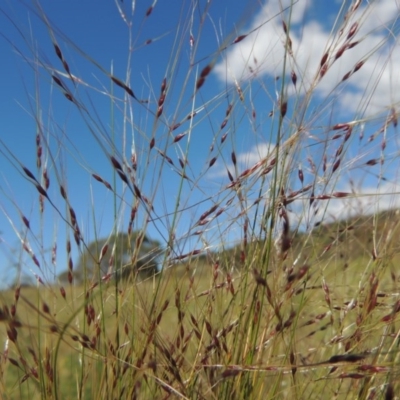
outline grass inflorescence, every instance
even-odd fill
[[[110,56],[108,67],[60,29],[37,0],[24,7],[46,32],[48,43],[37,43],[34,30],[28,34],[5,8],[2,12],[26,47],[22,48],[4,33],[2,37],[34,75],[34,93],[29,92],[29,77],[24,77],[28,112],[35,130],[26,158],[1,137],[2,155],[35,202],[33,206],[5,191],[2,210],[17,240],[17,275],[11,289],[2,291],[0,314],[3,349],[0,355],[0,382],[3,398],[208,399],[316,399],[327,398],[394,399],[399,389],[399,323],[400,319],[398,222],[396,178],[399,159],[397,144],[398,122],[397,75],[385,69],[397,62],[398,26],[395,1],[342,1],[329,23],[311,20],[317,2],[300,0],[251,4],[232,32],[225,32],[213,11],[216,2],[182,1],[173,30],[160,35],[152,21],[162,3],[157,1],[142,11],[134,2],[114,2],[125,31],[120,46],[126,46],[125,66],[117,65]],[[166,59],[157,59],[157,70],[150,67],[166,42],[170,46]],[[142,58],[149,57],[145,70],[136,72]],[[393,16],[380,12],[390,6]],[[154,27],[154,36],[143,38]]]

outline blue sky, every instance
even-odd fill
[[[259,168],[246,182],[246,200],[242,204],[226,187],[229,183],[227,169],[234,177],[261,161],[267,163],[276,142],[278,100],[282,81],[289,108],[281,131],[283,144],[298,132],[300,149],[290,148],[288,168],[291,173],[286,189],[297,190],[302,186],[297,177],[297,169],[304,169],[305,183],[315,183],[317,192],[356,190],[358,198],[331,202],[327,211],[332,216],[356,212],[372,203],[385,208],[397,206],[396,185],[398,144],[393,124],[385,124],[398,106],[400,58],[398,50],[398,22],[392,19],[399,11],[394,1],[382,0],[367,9],[363,3],[346,23],[342,21],[352,2],[297,1],[289,13],[289,1],[207,1],[158,0],[149,16],[150,1],[105,1],[101,2],[52,0],[37,2],[8,0],[0,7],[0,50],[2,55],[1,91],[0,220],[2,237],[0,256],[6,283],[15,275],[14,264],[21,265],[25,274],[50,281],[67,267],[66,242],[68,235],[73,245],[73,262],[77,261],[79,250],[62,216],[68,219],[68,208],[59,193],[59,184],[65,185],[70,206],[74,209],[83,236],[87,242],[111,234],[116,220],[118,230],[126,230],[134,196],[116,176],[116,219],[113,194],[91,176],[97,174],[114,186],[114,172],[109,159],[111,154],[128,165],[133,151],[138,160],[137,183],[144,195],[153,201],[154,210],[147,231],[151,237],[164,242],[171,225],[175,223],[176,255],[195,249],[218,248],[222,241],[227,245],[241,238],[243,221],[238,215],[261,194],[264,200],[270,196],[267,184],[260,185]],[[49,196],[55,207],[46,201],[43,216],[39,211],[38,192],[22,171],[23,164],[40,180],[44,169],[36,167],[36,138],[38,126],[41,130],[42,166],[46,166],[50,179]],[[335,140],[329,126],[353,121],[353,133],[338,172],[328,180],[322,171],[324,153],[329,171],[343,136]],[[290,26],[293,56],[287,59],[286,74],[282,77],[285,41],[281,14]],[[195,226],[200,215],[214,205],[225,212],[205,226]],[[291,204],[294,222],[302,215],[303,228],[314,219],[300,210],[309,203],[305,200]],[[334,62],[334,56],[343,44],[346,36],[356,22],[355,36],[349,42],[359,42]],[[133,100],[121,87],[111,84],[110,74],[129,83],[137,98],[148,103]],[[161,118],[155,118],[163,77],[167,77],[167,93]],[[329,52],[329,68],[323,79],[316,79],[324,52]],[[57,76],[76,100],[80,107],[68,100],[51,77]],[[67,74],[54,50],[54,38],[68,64],[74,81]],[[199,76],[207,64],[213,67],[199,91],[194,90]],[[186,171],[189,180],[181,181],[179,160],[186,157],[189,162]],[[133,229],[140,229],[147,219],[141,205]],[[339,84],[344,74],[353,70],[360,60],[366,63],[343,84]],[[23,241],[41,263],[41,271],[36,267],[28,253],[21,248]],[[384,165],[366,166],[366,161],[385,158]],[[290,71],[296,71],[298,78],[296,86],[290,81]],[[57,244],[57,261],[52,263],[51,250]],[[221,129],[229,104],[232,109],[225,126]],[[22,214],[30,221],[30,230],[22,223]],[[172,141],[177,134],[186,135],[177,144]],[[172,217],[179,196],[178,219]],[[159,152],[169,156],[174,165],[168,164]],[[248,35],[241,42],[231,44],[240,35]],[[237,167],[232,164],[232,150],[236,153]],[[318,171],[313,173],[309,159],[313,160]],[[338,39],[339,26],[344,26],[344,34]],[[186,117],[194,111],[198,114],[190,121]],[[174,131],[170,128],[179,122],[183,124]],[[197,230],[204,230],[204,235],[192,235]],[[155,147],[148,151],[153,137]]]

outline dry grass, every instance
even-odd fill
[[[63,398],[76,395],[77,390],[90,398],[104,393],[130,390],[142,398],[162,397],[172,390],[187,398],[216,397],[221,389],[239,398],[238,392],[252,389],[240,387],[243,382],[257,389],[256,397],[295,395],[299,398],[322,398],[327,391],[342,397],[374,388],[386,388],[388,377],[397,375],[396,357],[397,333],[395,329],[397,314],[400,310],[395,290],[396,282],[391,283],[389,270],[377,277],[373,271],[360,282],[365,266],[353,263],[345,270],[331,262],[329,267],[340,269],[325,275],[321,286],[318,267],[303,267],[294,271],[275,271],[267,281],[256,273],[245,283],[243,275],[231,276],[215,268],[194,276],[190,270],[161,278],[157,306],[151,311],[152,298],[156,295],[156,282],[144,282],[121,289],[118,300],[119,316],[115,312],[115,294],[113,284],[103,289],[101,298],[96,290],[83,291],[80,287],[68,289],[65,296],[51,289],[22,288],[17,304],[14,292],[5,292],[2,299],[3,307],[2,318],[9,337],[8,363],[3,366],[3,383],[10,398],[40,397],[40,390],[46,390],[47,396],[52,397],[55,386]],[[248,336],[249,325],[259,328],[254,343]],[[119,328],[119,348],[115,347],[117,330],[116,322]],[[373,270],[384,270],[378,265],[370,265]],[[19,334],[12,335],[13,326]],[[42,372],[43,383],[37,377]],[[26,380],[22,386],[17,383]]]
[[[397,43],[397,19],[367,30],[374,4],[343,1],[322,52],[304,62],[299,33],[292,15],[297,4],[284,2],[275,14],[245,33],[217,37],[218,45],[203,59],[197,52],[211,7],[185,1],[182,10],[200,13],[181,14],[163,79],[158,82],[145,78],[146,87],[140,92],[132,64],[132,55],[157,42],[157,37],[139,46],[132,27],[133,20],[149,25],[157,2],[139,17],[122,2],[116,2],[133,51],[128,53],[125,79],[102,66],[59,31],[36,2],[31,10],[48,30],[53,58],[45,56],[32,43],[29,56],[15,48],[41,79],[60,93],[73,118],[80,119],[91,142],[91,150],[108,162],[108,167],[90,164],[91,154],[69,137],[49,106],[49,125],[43,124],[39,85],[31,111],[37,131],[32,152],[36,158],[36,170],[4,145],[1,151],[39,197],[37,210],[28,217],[15,200],[12,204],[23,222],[21,229],[9,218],[21,245],[21,272],[27,264],[37,279],[37,288],[24,288],[19,279],[14,290],[2,293],[0,317],[5,347],[0,357],[0,382],[3,398],[62,399],[66,398],[199,399],[316,399],[327,398],[394,399],[399,389],[399,323],[400,305],[396,267],[399,255],[396,239],[399,224],[396,211],[384,218],[377,208],[368,215],[367,200],[395,204],[397,190],[381,186],[395,179],[398,157],[396,138],[398,103],[391,100],[378,111],[373,98],[379,90],[381,71],[370,64],[385,56],[389,64]],[[276,78],[261,73],[269,64],[249,54],[241,80],[234,75],[234,66],[228,65],[225,88],[215,93],[205,90],[236,48],[251,40],[269,24],[280,32],[276,46],[282,51]],[[122,270],[144,259],[142,252],[150,229],[162,238],[162,248],[145,256],[159,260],[162,271],[151,278],[138,271],[127,280],[115,279]],[[133,237],[128,247],[129,261],[119,254],[120,246],[111,239],[93,252],[92,242],[100,243],[102,217],[112,215],[107,234],[110,239],[123,230]],[[370,74],[356,108],[337,113],[338,103],[348,101],[351,86],[367,67]],[[82,193],[86,189],[66,168],[63,156],[83,175],[91,179],[89,212],[83,208]],[[74,285],[75,259],[84,254],[99,268],[91,276],[83,265],[83,285]],[[88,63],[99,76],[96,84],[75,70],[72,54]],[[66,231],[49,238],[47,224],[50,213]],[[252,138],[258,156],[243,154],[243,132]],[[111,105],[110,117],[104,118],[97,110],[96,95]],[[210,133],[205,152],[197,138],[206,128]],[[52,278],[62,267],[67,269],[64,284]],[[100,266],[110,249],[107,274]],[[327,227],[327,223],[350,215],[351,219]],[[379,190],[366,192],[363,184],[372,185],[371,178]],[[56,252],[65,247],[65,260],[59,261]]]

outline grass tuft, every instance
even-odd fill
[[[123,65],[110,54],[105,68],[103,54],[94,54],[62,30],[62,20],[53,20],[39,1],[22,7],[35,22],[32,31],[25,32],[10,9],[0,8],[12,31],[1,35],[33,75],[21,78],[26,86],[25,111],[31,118],[32,142],[26,153],[0,137],[7,181],[23,184],[29,203],[2,188],[1,211],[19,245],[12,253],[17,273],[11,288],[0,293],[0,327],[4,345],[0,358],[0,387],[5,399],[129,398],[136,399],[318,399],[325,398],[394,399],[399,391],[399,340],[400,304],[396,266],[400,258],[400,249],[396,241],[399,225],[397,176],[399,168],[397,83],[398,7],[391,1],[345,1],[335,5],[335,18],[321,22],[316,0],[252,3],[234,28],[222,26],[219,2],[188,1],[168,11],[175,28],[159,35],[157,13],[166,6],[156,1],[148,6],[115,2],[125,37],[120,38],[121,47],[127,46]],[[47,42],[36,39],[35,30],[45,29]],[[14,33],[22,42],[11,40]]]

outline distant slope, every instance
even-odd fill
[[[356,260],[365,259],[371,259],[374,255],[380,258],[390,258],[394,255],[400,253],[399,228],[400,210],[391,210],[372,215],[361,215],[338,221],[318,225],[310,232],[291,232],[292,245],[287,256],[287,264],[299,257],[301,262],[325,261],[334,258],[345,265]],[[243,264],[243,244],[239,243],[234,246],[220,251],[210,252],[206,255],[202,255],[196,258],[197,265],[205,264],[209,265],[219,260],[227,269],[238,268]],[[244,254],[248,265],[256,251],[261,253],[266,243],[262,240],[248,243]]]

